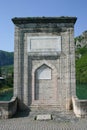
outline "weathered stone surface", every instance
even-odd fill
[[[16,25],[20,24],[18,25],[23,24],[34,23],[73,23],[74,24],[77,18],[75,17],[66,17],[62,16],[64,17],[30,17],[22,18],[18,18],[16,17],[11,20],[15,23],[13,24],[18,24]],[[22,26],[23,26],[24,25],[22,25]]]
[[[4,120],[0,120],[0,129],[3,130],[43,130],[41,129],[46,130],[86,130],[87,128],[87,118],[79,119],[75,117],[73,113],[65,113],[63,112],[64,113],[56,112],[58,113],[53,112],[53,118],[55,119],[51,120],[43,121],[37,121],[33,119],[35,118],[33,118],[36,113],[35,111],[35,113],[31,112],[33,113],[28,115],[30,116],[26,118],[23,117],[26,116],[25,114],[25,110],[24,112],[20,112],[20,116],[19,115],[15,117],[19,117],[21,118],[15,118]],[[23,115],[24,113],[24,116]]]
[[[87,117],[87,100],[81,100],[76,97],[74,97],[72,98],[73,104],[74,113],[75,113],[77,117]]]
[[[50,108],[57,110],[70,109],[70,105],[72,104],[72,96],[76,95],[75,88],[75,58],[74,37],[74,25],[76,21],[76,17],[58,17],[48,18],[40,17],[38,18],[14,18],[13,21],[15,25],[15,43],[14,64],[14,95],[18,97],[19,103],[19,108],[22,109],[28,108],[33,109],[35,108],[40,109],[52,109]],[[47,66],[48,70],[51,70],[48,72],[40,68],[43,68],[43,66]]]
[[[27,36],[28,50],[30,52],[46,52],[53,51],[60,52],[61,50],[61,36],[55,36],[57,37],[53,36],[39,36],[35,37],[31,36],[33,37]]]
[[[52,118],[50,114],[41,114],[43,115],[38,115],[36,116],[36,120],[51,120]]]
[[[0,119],[6,119],[11,117],[16,113],[17,109],[17,99],[18,98],[14,97],[9,101],[0,101]]]

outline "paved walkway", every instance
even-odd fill
[[[45,121],[38,121],[34,120],[35,115],[36,111],[35,113],[31,113],[30,116],[24,117],[23,113],[20,114],[21,116],[18,115],[18,118],[16,115],[14,118],[3,120],[5,119],[0,120],[0,130],[87,130],[87,118],[76,118],[73,114],[69,113],[67,116],[67,113],[63,114],[63,113],[61,114],[55,112],[51,114],[53,115],[53,120]],[[23,114],[23,118],[22,116]],[[38,112],[37,113],[38,115]]]

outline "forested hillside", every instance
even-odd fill
[[[13,64],[13,52],[8,52],[0,50],[0,66],[11,65]]]
[[[82,33],[83,34],[75,38],[75,42],[76,52],[76,77],[77,83],[87,83],[87,31],[86,31]]]
[[[79,56],[77,57],[76,58],[76,77],[77,83],[87,83],[87,48],[85,47],[81,47],[83,48],[78,48],[76,51],[76,56]]]

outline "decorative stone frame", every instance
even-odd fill
[[[35,76],[37,80],[51,80],[52,78],[52,69],[48,66],[45,64],[42,65],[38,68],[37,69],[35,73]]]
[[[53,73],[52,76],[53,79],[55,84],[54,86],[55,92],[56,93],[58,92],[58,88],[57,84],[58,86],[58,81],[57,80],[58,76],[56,67],[49,63],[48,61],[42,60],[42,62],[33,66],[32,71],[32,105],[33,105],[37,104],[35,105],[39,104],[40,106],[41,101],[37,100],[36,101],[34,97],[35,87],[35,72],[38,68],[44,64],[51,68],[53,72],[51,73]],[[57,93],[56,95],[55,93],[54,98],[57,104]],[[47,104],[49,104],[48,101]],[[42,100],[42,102],[43,102],[43,101]]]

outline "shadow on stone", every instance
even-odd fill
[[[17,118],[20,117],[18,118],[23,117],[28,117],[30,113],[30,110],[28,109],[26,110],[17,110],[17,111],[13,118]]]
[[[18,118],[23,117],[28,117],[31,111],[28,106],[27,106],[22,102],[18,99],[17,109],[16,113],[13,117],[13,118],[17,118],[20,117]],[[20,106],[21,106],[21,107],[20,108]]]

